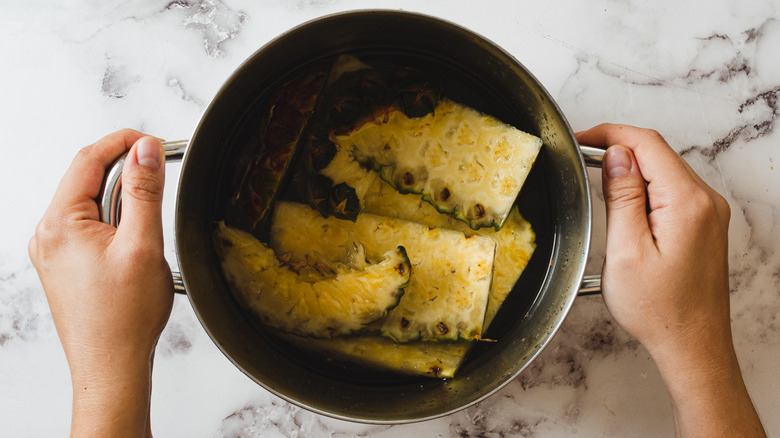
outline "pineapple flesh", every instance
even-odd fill
[[[473,229],[488,227],[500,228],[507,217],[542,145],[541,139],[505,124],[492,117],[447,99],[441,99],[433,113],[416,118],[407,117],[401,110],[392,110],[357,127],[348,134],[333,136],[334,144],[343,149],[352,150],[358,160],[379,170],[380,176],[401,193],[418,193],[438,210],[465,222]]]
[[[474,342],[466,341],[454,341],[428,342],[420,341],[404,343],[398,343],[382,336],[366,334],[354,336],[343,336],[330,339],[317,339],[288,335],[284,338],[301,348],[319,352],[335,359],[348,361],[376,369],[411,375],[419,375],[437,378],[453,378]]]
[[[298,335],[324,338],[353,333],[364,329],[370,324],[383,318],[389,310],[397,306],[410,279],[411,267],[405,251],[402,247],[395,247],[378,256],[379,262],[367,265],[360,269],[338,269],[316,279],[305,278],[276,257],[274,251],[248,233],[228,226],[220,221],[215,232],[215,245],[226,278],[243,302],[255,312],[264,323],[281,331]]]
[[[535,234],[529,222],[525,220],[515,206],[499,232],[489,227],[473,231],[464,223],[437,212],[433,206],[422,200],[421,196],[414,194],[400,194],[382,180],[375,180],[366,195],[364,212],[394,217],[421,223],[433,227],[453,228],[467,233],[474,233],[491,238],[496,242],[496,255],[493,278],[483,330],[487,330],[528,263],[535,249]],[[325,340],[290,337],[290,341],[302,347],[314,350],[335,358],[346,360],[380,369],[406,374],[442,378],[454,377],[473,345],[470,341],[439,342],[435,343],[425,342],[396,343],[385,338],[368,334],[340,338]]]
[[[443,88],[423,71],[407,66],[393,66],[385,64],[377,68],[364,63],[355,57],[342,55],[333,62],[323,91],[319,97],[313,116],[308,121],[308,128],[301,145],[300,159],[294,174],[295,185],[301,199],[324,215],[353,220],[362,208],[358,200],[371,181],[358,179],[366,169],[345,168],[344,164],[351,164],[353,159],[343,160],[352,155],[350,151],[343,151],[333,143],[333,136],[340,133],[349,132],[368,121],[378,118],[392,110],[401,111],[409,117],[420,117],[433,111]]]
[[[363,167],[355,159],[352,151],[347,149],[336,146],[336,151],[333,158],[326,167],[320,170],[320,174],[324,175],[332,180],[334,185],[341,184],[345,184],[354,189],[358,201],[365,199],[367,193],[378,176],[377,173]]]
[[[517,207],[512,208],[501,229],[485,228],[473,230],[463,222],[454,219],[450,216],[441,214],[431,205],[423,200],[421,196],[416,194],[400,194],[382,179],[375,179],[362,201],[365,205],[363,212],[384,216],[388,216],[424,224],[430,227],[439,227],[455,229],[469,235],[475,234],[490,238],[496,242],[496,255],[493,280],[484,327],[486,329],[498,311],[501,305],[516,283],[529,261],[535,249],[535,234],[530,223],[523,218]]]
[[[227,278],[245,304],[253,308],[263,322],[276,328],[291,343],[337,358],[396,372],[437,377],[453,377],[477,339],[481,339],[535,251],[534,232],[513,204],[543,143],[540,139],[444,97],[443,82],[413,67],[377,63],[372,65],[350,56],[341,56],[328,66],[322,65],[291,80],[273,100],[266,126],[261,131],[265,148],[251,164],[238,195],[254,226],[276,200],[269,247],[245,233],[220,225],[214,240]],[[290,171],[298,196],[280,198],[307,202],[308,206],[276,199],[276,192],[294,147],[303,149]],[[405,280],[392,265],[407,267]]]
[[[378,330],[381,334],[397,342],[423,340],[438,341],[464,339],[473,340],[481,338],[493,274],[493,265],[495,257],[495,241],[481,236],[468,236],[461,232],[444,228],[432,228],[422,224],[370,214],[359,214],[355,222],[330,217],[326,219],[306,205],[287,202],[277,202],[271,228],[271,244],[277,253],[287,255],[293,263],[304,261],[314,255],[332,263],[344,262],[357,246],[364,248],[366,256],[370,258],[386,252],[397,244],[407,250],[413,273],[403,298],[379,325]]]

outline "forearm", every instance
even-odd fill
[[[107,357],[98,365],[81,364],[71,368],[73,384],[73,408],[71,430],[71,437],[88,436],[136,437],[150,436],[149,412],[151,389],[151,361],[134,358]]]
[[[765,433],[743,381],[736,355],[729,339],[728,344],[718,348],[712,348],[713,343],[701,342],[673,355],[657,354],[655,358],[671,399],[676,433],[677,437],[766,437]]]

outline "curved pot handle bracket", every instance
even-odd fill
[[[578,296],[592,295],[601,293],[601,274],[596,274],[594,275],[588,275],[584,276],[579,289]],[[599,148],[588,146],[584,146],[580,145],[579,147],[582,153],[585,164],[590,167],[601,167],[605,150]]]
[[[577,296],[583,296],[599,294],[601,293],[601,274],[595,274],[593,275],[588,275],[584,276],[582,281]]]
[[[102,222],[109,224],[115,227],[119,224],[121,213],[121,178],[122,170],[126,155],[124,155],[115,161],[106,173],[101,191],[97,200],[100,218]],[[166,163],[181,161],[188,146],[190,140],[183,140],[179,141],[164,142],[163,146],[166,159]],[[186,292],[184,286],[180,272],[172,271],[175,292],[182,293]]]

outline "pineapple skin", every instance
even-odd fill
[[[524,219],[517,208],[513,208],[500,231],[488,227],[473,231],[464,223],[442,214],[418,195],[399,193],[384,181],[377,178],[366,193],[364,212],[394,217],[421,223],[431,227],[451,228],[467,233],[473,233],[492,238],[496,243],[496,255],[493,280],[483,330],[487,329],[528,263],[535,249],[535,234],[529,222]],[[367,366],[409,375],[420,375],[435,378],[453,378],[474,344],[469,341],[396,343],[381,336],[365,335],[342,337],[327,340],[314,340],[290,337],[290,341],[303,348],[317,351],[329,357],[350,361]]]
[[[295,77],[278,90],[267,110],[265,124],[261,130],[256,154],[244,173],[236,199],[253,226],[265,216],[278,190],[283,176],[290,165],[294,149],[298,143],[306,125],[314,110],[315,105],[325,83],[328,72],[327,66],[318,66],[304,72]]]
[[[473,343],[468,341],[415,342],[397,343],[387,338],[377,335],[342,336],[329,339],[306,338],[288,335],[284,338],[301,348],[316,351],[330,358],[348,361],[376,369],[411,375],[419,375],[435,378],[453,378]]]
[[[408,118],[402,111],[393,110],[361,125],[348,134],[332,136],[334,143],[343,149],[352,150],[358,161],[377,170],[382,178],[400,192],[420,194],[440,212],[465,222],[473,229],[492,227],[499,230],[506,219],[542,145],[541,139],[503,123],[492,117],[447,99],[441,99],[433,113],[416,118]]]
[[[490,238],[496,242],[496,257],[494,267],[494,275],[485,319],[484,328],[486,330],[517,281],[530,260],[536,247],[535,234],[530,223],[522,217],[517,207],[513,207],[500,230],[491,228],[471,229],[466,223],[440,213],[430,204],[424,201],[420,195],[399,193],[383,180],[375,179],[362,201],[365,205],[363,212],[384,216],[388,216],[424,224],[430,227],[449,228],[463,232],[468,235],[474,234]]]
[[[320,187],[323,180],[330,189],[323,205],[318,205],[324,214],[354,220],[358,211],[419,222],[429,226],[458,230],[470,236],[475,234],[488,237],[496,242],[494,268],[482,329],[486,330],[533,253],[535,237],[531,228],[515,208],[502,218],[480,202],[462,204],[449,193],[443,200],[441,187],[449,189],[445,181],[437,181],[427,190],[417,177],[429,178],[428,171],[418,165],[412,173],[396,165],[383,164],[375,158],[361,153],[351,145],[340,145],[336,132],[331,132],[329,139],[336,153],[324,169],[309,169],[329,179],[316,180],[314,186]],[[396,372],[434,377],[453,377],[473,343],[465,340],[433,342],[411,341],[399,343],[389,338],[371,334],[337,333],[328,328],[328,339],[284,332],[283,337],[296,344],[338,358]],[[398,124],[411,123],[418,119],[436,119],[436,114],[427,114],[435,108],[440,113],[454,103],[444,100],[437,107],[440,93],[426,84],[423,88],[435,96],[421,111],[406,109],[400,96],[384,110],[366,114],[356,128],[338,130],[341,138],[349,137],[348,132],[360,130],[373,123],[379,125],[389,121]],[[317,251],[304,255],[305,268],[299,269],[299,279],[309,283],[316,282],[322,274],[311,267],[324,260],[338,273],[367,267],[364,250],[351,245],[354,236],[349,233],[345,237],[350,244],[343,247],[343,257],[332,265]],[[257,169],[252,177],[255,189],[244,194],[244,203],[251,206],[262,217],[275,193],[280,173],[275,169],[261,174]],[[373,68],[355,59],[348,59],[346,64],[341,59],[331,67],[326,87],[332,85],[343,72],[348,74]],[[474,160],[456,168],[473,184],[480,177],[478,167],[485,164]],[[450,129],[459,142],[468,144],[474,130],[468,124]],[[479,129],[502,127],[501,121],[470,111],[484,118]],[[377,185],[385,186],[394,196],[382,199],[371,198]],[[420,97],[419,77],[408,84],[403,83],[411,96]],[[493,188],[511,189],[512,180],[492,182]],[[430,153],[434,163],[450,161],[443,148],[438,154],[444,156],[445,161],[436,157],[437,153]],[[349,192],[334,194],[335,187],[344,186]],[[383,203],[384,210],[375,208],[372,202]],[[323,195],[319,191],[308,197],[317,198]],[[273,187],[270,192],[264,191],[263,187]],[[407,174],[411,175],[413,183],[409,184]],[[280,255],[285,261],[290,254]],[[357,200],[360,204],[346,205]],[[520,187],[526,173],[521,175]],[[301,127],[308,123],[304,118]],[[436,120],[431,125],[442,124]]]
[[[377,328],[381,334],[397,342],[407,342],[419,340],[437,341],[462,339],[473,340],[480,339],[492,281],[495,255],[495,241],[481,236],[467,236],[461,232],[443,228],[431,228],[425,225],[392,218],[360,213],[354,223],[332,217],[324,218],[307,206],[288,202],[277,202],[271,232],[271,245],[277,252],[288,254],[292,261],[303,261],[313,253],[336,264],[348,257],[353,246],[361,245],[369,259],[385,252],[390,246],[401,245],[407,250],[413,271],[404,297]]]
[[[380,261],[358,270],[342,270],[329,277],[308,281],[278,259],[274,251],[248,233],[228,226],[221,222],[217,226],[214,237],[215,245],[225,276],[236,294],[266,324],[282,331],[298,335],[325,338],[353,333],[364,329],[373,322],[384,318],[389,310],[397,306],[410,280],[411,265],[403,247],[397,247],[383,254]]]
[[[335,145],[336,152],[333,158],[326,167],[322,169],[319,173],[331,179],[334,185],[343,183],[354,189],[356,196],[361,203],[365,198],[368,191],[371,188],[378,176],[377,173],[363,167],[355,159],[351,150]]]

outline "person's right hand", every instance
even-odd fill
[[[702,180],[657,132],[628,126],[603,124],[576,135],[580,144],[608,147],[603,164],[603,187],[607,211],[607,240],[602,285],[604,301],[616,321],[645,346],[657,364],[671,396],[677,434],[711,436],[762,436],[763,432],[743,383],[733,346],[730,323],[727,237],[730,214],[728,203]],[[723,427],[728,419],[736,420]]]
[[[584,144],[609,147],[604,159],[602,179],[607,212],[607,229],[606,258],[603,271],[603,294],[610,311],[619,323],[654,355],[682,353],[709,338],[720,343],[731,345],[730,331],[727,238],[730,210],[726,201],[700,179],[656,131],[617,125],[601,125],[578,135],[578,140]]]

